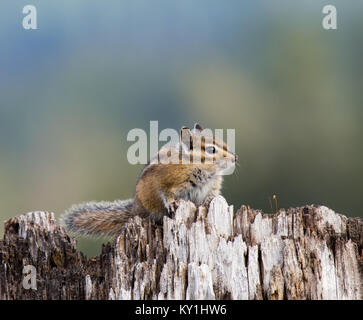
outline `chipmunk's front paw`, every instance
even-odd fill
[[[176,211],[179,205],[177,202],[178,201],[174,201],[170,203],[168,207],[168,215],[170,218],[174,218],[175,216]]]
[[[214,198],[212,196],[211,198],[207,198],[202,204],[202,206],[206,208],[208,210],[209,207],[211,202]]]

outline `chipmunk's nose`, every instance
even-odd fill
[[[235,162],[237,162],[238,158],[238,157],[235,153]]]

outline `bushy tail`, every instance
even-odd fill
[[[61,218],[61,225],[63,225],[67,231],[76,234],[98,236],[116,236],[121,230],[123,225],[127,222],[129,218],[133,216],[132,209],[134,199],[130,199],[128,200],[119,200],[112,202],[90,202],[74,205],[63,214]]]

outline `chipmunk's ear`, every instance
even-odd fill
[[[189,151],[193,149],[193,144],[192,133],[190,129],[184,126],[183,126],[180,131],[180,140],[183,145],[184,148]]]
[[[195,130],[199,131],[203,131],[203,130],[202,126],[198,123],[195,123],[194,128]]]

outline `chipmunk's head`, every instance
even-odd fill
[[[199,124],[195,124],[194,128],[190,129],[182,126],[180,134],[181,143],[180,144],[183,150],[183,159],[187,158],[190,159],[190,163],[199,165],[222,174],[225,170],[234,166],[237,159],[237,155],[228,149],[227,143],[213,135],[212,131],[207,129],[203,129]]]

